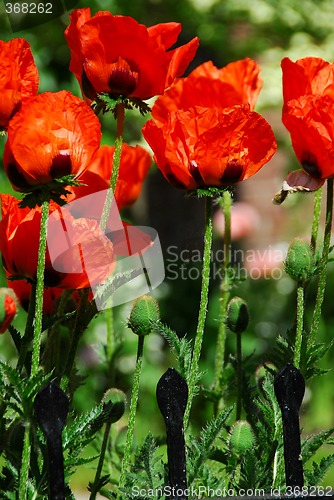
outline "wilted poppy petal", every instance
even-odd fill
[[[273,202],[276,204],[281,204],[287,198],[288,194],[299,192],[313,192],[321,188],[325,181],[326,180],[316,179],[312,177],[303,170],[295,170],[297,171],[290,172],[286,178],[283,182],[282,188],[274,197]]]

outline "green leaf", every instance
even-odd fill
[[[180,372],[187,382],[189,381],[190,372],[191,368],[192,352],[192,345],[191,341],[187,340],[186,337],[179,338],[177,334],[167,326],[163,324],[159,321],[156,321],[151,323],[157,332],[158,331],[162,335],[163,335],[171,347],[174,354],[179,364]],[[198,379],[200,378],[200,374],[198,374]]]
[[[189,447],[188,464],[188,481],[190,486],[196,478],[201,475],[201,469],[207,459],[210,459],[215,450],[215,443],[216,439],[226,425],[226,421],[230,416],[235,406],[231,406],[223,411],[215,418],[210,421],[202,430],[198,439],[193,439]]]
[[[331,429],[323,431],[313,436],[308,437],[302,441],[301,447],[302,451],[302,458],[304,464],[319,450],[322,445],[329,443],[329,439],[334,431],[334,426]],[[315,484],[320,484],[319,482]]]

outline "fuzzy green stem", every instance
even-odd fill
[[[104,461],[108,442],[110,430],[111,428],[111,422],[107,422],[106,425],[102,444],[100,453],[99,460],[95,475],[94,482],[91,489],[91,494],[89,498],[89,500],[95,500],[96,496],[99,491],[99,483],[102,471]]]
[[[38,372],[39,366],[42,329],[43,307],[44,280],[46,248],[47,242],[47,225],[49,209],[49,202],[44,200],[42,207],[40,233],[38,256],[36,288],[36,298],[34,326],[34,332],[33,345],[32,358],[31,375],[33,376]]]
[[[316,191],[315,195],[314,204],[314,211],[312,227],[311,240],[311,244],[312,252],[315,253],[317,242],[319,227],[319,226],[321,211],[322,189],[323,188],[321,188]]]
[[[19,480],[19,489],[18,500],[26,500],[27,496],[28,479],[29,475],[30,455],[31,451],[30,444],[30,425],[27,424],[25,428],[24,435],[22,457],[22,461]]]
[[[188,383],[189,395],[184,417],[184,428],[186,428],[188,424],[192,403],[195,393],[195,389],[196,381],[199,370],[199,362],[205,326],[207,311],[209,289],[210,273],[211,250],[212,242],[212,197],[206,197],[206,218],[204,238],[204,251],[203,256],[202,279],[201,293],[199,311],[197,329],[195,339],[190,372]]]
[[[236,354],[237,360],[237,367],[236,365],[237,373],[237,397],[236,416],[236,420],[240,420],[241,416],[242,402],[242,333],[238,332],[236,333],[237,343],[237,350]]]
[[[298,370],[300,367],[301,351],[302,347],[303,335],[303,330],[304,308],[304,286],[299,285],[297,289],[297,306],[296,329],[296,334],[294,352],[294,365]]]
[[[219,201],[223,212],[225,225],[224,230],[224,252],[223,275],[223,279],[221,285],[221,291],[219,315],[219,327],[217,341],[215,363],[215,378],[214,385],[216,392],[220,392],[224,364],[226,337],[227,333],[226,320],[226,311],[230,293],[230,287],[228,271],[231,261],[230,257],[231,245],[231,217],[232,197],[230,191],[225,191]]]
[[[100,227],[103,232],[105,231],[110,211],[116,188],[119,173],[121,158],[123,140],[122,135],[124,126],[125,112],[124,103],[118,105],[117,110],[117,137],[115,143],[115,148],[113,158],[113,164],[110,182],[110,189],[108,190],[101,218]],[[107,327],[107,358],[109,366],[115,351],[116,343],[114,325],[114,320],[112,307],[110,306],[105,312]],[[110,304],[112,303],[112,299],[110,299]]]
[[[122,147],[122,137],[118,137],[115,142],[115,148],[113,158],[113,164],[111,177],[110,182],[110,188],[107,193],[106,198],[103,209],[100,224],[101,231],[105,231],[113,199],[114,199],[114,194],[118,177],[121,157]]]
[[[132,448],[134,431],[136,412],[139,392],[140,378],[141,373],[142,369],[143,353],[144,340],[145,336],[138,336],[138,344],[136,366],[134,374],[130,405],[128,426],[126,439],[125,450],[121,468],[121,473],[119,481],[119,487],[124,486],[125,476],[128,465],[130,461],[131,452]]]
[[[321,261],[321,267],[316,298],[308,342],[308,347],[314,345],[320,321],[322,306],[324,298],[327,275],[327,266],[330,247],[333,212],[333,179],[327,179],[327,192],[326,215],[326,219],[322,254]]]

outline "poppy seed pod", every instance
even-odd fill
[[[313,257],[311,248],[308,242],[302,239],[296,238],[290,244],[288,250],[286,259],[284,264],[285,270],[290,277],[294,280],[300,284],[307,282],[312,277],[313,271]]]
[[[248,307],[245,301],[239,297],[234,297],[229,301],[227,308],[227,316],[226,320],[228,328],[235,333],[242,333],[247,329],[249,321],[249,314]]]
[[[250,424],[246,421],[239,420],[235,423],[232,428],[229,435],[229,447],[232,453],[238,458],[240,458],[245,455],[246,452],[251,450],[255,440],[254,436],[253,431]]]
[[[137,335],[141,336],[148,335],[152,330],[152,326],[151,322],[159,320],[159,308],[157,303],[155,299],[149,295],[144,295],[135,300],[128,322],[128,327]]]

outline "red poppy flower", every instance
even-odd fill
[[[334,98],[334,63],[329,63],[320,58],[312,57],[307,57],[293,62],[288,58],[284,58],[281,63],[283,75],[283,93],[284,103],[283,112],[285,112],[287,104],[290,100],[299,98],[304,95],[330,95]]]
[[[14,280],[12,281],[8,280],[8,287],[14,291],[17,298],[22,308],[26,311],[28,311],[31,293],[32,288],[31,284],[24,280]],[[43,294],[43,314],[50,315],[54,314],[56,302],[60,297],[64,290],[60,288],[51,287],[49,288],[45,288]]]
[[[149,28],[140,24],[131,17],[118,15],[114,16],[109,12],[100,12],[91,17],[90,8],[76,9],[71,14],[71,22],[65,32],[65,36],[71,51],[71,58],[70,69],[79,81],[85,100],[90,103],[96,98],[97,93],[107,93],[115,97],[122,96],[144,99],[160,94],[171,85],[174,79],[182,75],[193,58],[198,46],[198,38],[194,38],[187,44],[173,50],[167,51],[176,41],[182,26],[178,23],[159,24]]]
[[[16,314],[17,310],[17,299],[14,293],[11,289],[7,288],[0,288],[0,333],[4,333],[8,328],[8,327],[14,318]]]
[[[8,129],[8,139],[5,147],[4,158],[5,169],[14,189],[22,191],[29,191],[31,186],[48,183],[55,179],[71,174],[77,177],[81,175],[88,167],[99,147],[101,138],[100,123],[96,116],[87,104],[67,91],[62,91],[57,93],[46,92],[35,97],[23,105],[21,109],[10,122]]]
[[[39,81],[38,72],[31,52],[29,43],[20,37],[7,42],[0,40],[0,129],[7,129],[9,121],[25,100],[37,94]]]
[[[57,204],[51,203],[48,224],[48,243],[46,255],[45,276],[45,286],[72,289],[85,288],[102,283],[112,272],[115,266],[112,244],[101,231],[97,222],[83,218],[75,219],[68,213],[61,212]],[[41,213],[40,207],[32,209],[26,208],[19,208],[17,199],[9,195],[0,195],[2,203],[2,219],[0,223],[0,249],[2,253],[3,265],[9,275],[32,281],[36,279]]]
[[[139,146],[133,147],[123,142],[122,149],[121,160],[115,194],[116,203],[119,210],[134,203],[141,193],[142,184],[152,164],[152,159],[148,151]],[[100,148],[90,166],[81,177],[82,186],[71,188],[73,195],[66,198],[68,202],[95,192],[109,188],[113,162],[114,146],[109,146],[105,145]]]
[[[304,170],[312,177],[318,179],[326,179],[334,176],[334,99],[328,95],[306,95],[294,100],[290,100],[287,104],[285,113],[283,113],[283,122],[290,134],[295,153]]]
[[[155,120],[162,122],[166,121],[169,112],[181,109],[188,109],[195,106],[220,108],[229,107],[246,102],[249,102],[251,109],[254,109],[258,95],[261,89],[263,81],[259,77],[260,68],[256,62],[248,58],[231,63],[220,69],[216,68],[211,61],[206,62],[199,66],[191,73],[187,77],[179,79],[156,100],[152,110],[152,114]]]
[[[144,136],[154,152],[157,165],[167,180],[176,187],[184,188],[190,190],[206,186],[227,186],[244,180],[255,174],[274,154],[277,146],[273,132],[266,120],[256,113],[250,110],[249,104],[245,104],[222,109],[218,109],[195,107],[186,111],[182,110],[169,114],[168,120],[164,125],[159,126],[151,120],[144,126],[143,131]]]

